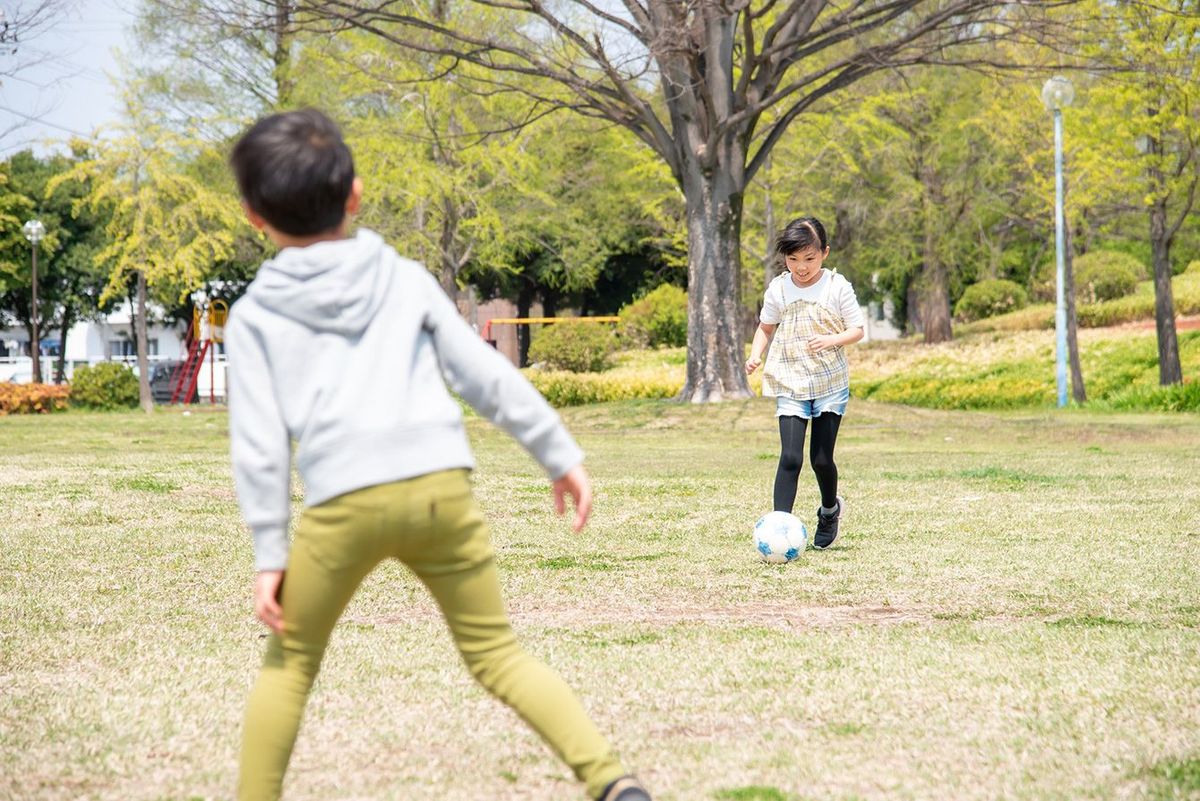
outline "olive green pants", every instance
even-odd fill
[[[296,738],[307,698],[333,627],[363,579],[383,560],[397,557],[424,583],[438,603],[470,672],[487,690],[517,711],[586,785],[593,798],[625,771],[572,692],[556,673],[520,649],[504,610],[488,529],[474,501],[466,470],[436,473],[352,492],[306,510],[297,528],[281,593],[284,634],[271,636],[263,664],[248,705],[243,736],[239,798],[243,801],[279,798],[283,778]]]

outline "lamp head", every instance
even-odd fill
[[[1059,111],[1071,105],[1074,98],[1074,88],[1072,82],[1065,77],[1056,75],[1047,80],[1043,87],[1041,95],[1044,103],[1049,111]]]
[[[33,219],[26,222],[22,229],[23,233],[27,240],[35,245],[42,240],[45,234],[45,227],[40,220]]]

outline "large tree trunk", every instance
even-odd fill
[[[923,263],[919,284],[921,319],[925,344],[934,344],[950,341],[953,337],[946,268],[938,261],[937,256],[931,254],[931,258]]]
[[[1171,281],[1172,273],[1170,261],[1171,236],[1167,229],[1167,210],[1165,200],[1157,200],[1150,208],[1150,232],[1154,278],[1156,327],[1160,373],[1160,384],[1164,386],[1183,382],[1177,334],[1175,325],[1173,295]]]
[[[917,281],[921,320],[925,344],[934,344],[949,341],[953,338],[947,269],[938,253],[934,216],[942,213],[943,204],[935,201],[937,195],[936,186],[931,186],[931,176],[921,169],[918,173],[924,187],[922,223],[923,229],[923,255],[920,275]]]
[[[139,378],[139,396],[141,409],[148,413],[153,412],[153,399],[150,388],[149,379],[148,348],[147,319],[147,291],[145,275],[144,271],[137,270],[137,301],[138,307],[135,330],[136,338],[136,349]]]
[[[718,168],[705,174],[697,164],[689,164],[685,181],[689,249],[688,284],[687,379],[678,399],[696,403],[753,397],[744,372],[744,343],[742,335],[740,285],[741,251],[740,240],[743,194],[727,170]]]
[[[1066,306],[1068,359],[1070,371],[1072,395],[1075,402],[1083,404],[1086,400],[1086,395],[1078,347],[1076,302],[1073,266],[1072,234],[1069,225],[1065,229],[1064,289]]]

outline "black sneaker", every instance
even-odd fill
[[[609,784],[596,801],[651,801],[649,794],[637,779],[632,776],[625,776]]]
[[[839,522],[844,510],[844,502],[842,496],[837,496],[837,506],[834,512],[827,515],[821,511],[821,507],[818,508],[817,515],[818,522],[813,540],[813,547],[818,550],[823,550],[832,546],[837,540],[839,536]]]

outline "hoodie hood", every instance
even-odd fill
[[[394,272],[389,250],[379,235],[367,229],[360,229],[353,238],[319,243],[305,247],[284,248],[274,259],[264,262],[248,291],[258,304],[271,311],[298,322],[315,331],[350,336],[359,335],[372,320],[382,304]]]

